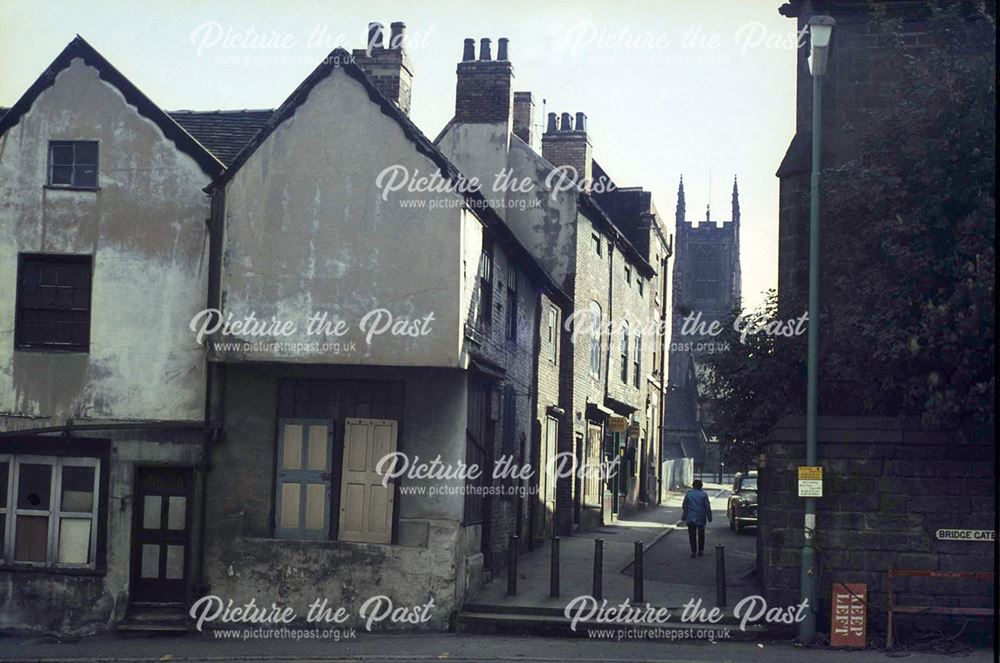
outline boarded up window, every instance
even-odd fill
[[[330,523],[331,501],[333,437],[333,422],[328,420],[281,419],[279,423],[279,434],[277,460],[275,534],[278,538],[299,539],[324,539],[328,537]]]
[[[15,339],[16,347],[21,348],[59,350],[84,352],[89,351],[91,294],[91,257],[85,255],[21,254],[18,281]]]

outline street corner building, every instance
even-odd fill
[[[0,627],[62,632],[101,627],[123,618],[131,605],[147,601],[182,601],[197,581],[202,548],[199,503],[204,486],[206,367],[203,352],[183,322],[205,307],[209,268],[207,220],[211,203],[202,191],[224,166],[83,40],[77,37],[0,120],[0,250],[4,284],[0,318],[5,334],[0,349],[0,548]]]
[[[183,623],[189,606],[201,596],[291,606],[301,616],[317,598],[351,609],[379,594],[399,606],[434,605],[424,629],[444,629],[468,596],[505,565],[510,548],[606,522],[658,502],[666,356],[663,335],[644,331],[668,320],[670,238],[647,191],[617,187],[592,157],[584,113],[549,115],[546,132],[536,141],[531,93],[515,92],[505,39],[493,59],[486,39],[476,60],[469,39],[458,72],[455,117],[433,142],[408,117],[414,73],[401,39],[405,25],[393,22],[390,35],[372,23],[367,49],[333,51],[275,110],[164,112],[80,37],[75,38],[10,109],[0,110],[0,224],[4,289],[0,328],[14,331],[0,346],[0,629],[72,634]],[[394,454],[413,465],[433,461],[484,468],[478,477],[387,476],[379,460]],[[538,183],[534,204],[512,204],[523,192],[467,191],[457,184],[473,175],[488,183],[504,168]],[[544,469],[561,453],[592,469],[617,461],[623,469],[612,482],[584,473],[556,478]],[[420,191],[378,185],[387,169],[437,175],[452,186]],[[568,324],[574,313],[585,313],[588,331],[624,319],[609,332],[574,337]],[[527,478],[491,474],[503,459],[536,468]],[[573,166],[571,185],[553,193],[545,180],[558,167]]]

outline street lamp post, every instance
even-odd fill
[[[822,92],[822,78],[826,72],[830,43],[835,22],[831,16],[816,15],[809,19],[810,47],[810,66],[813,83],[812,130],[812,152],[810,202],[808,327],[806,435],[806,466],[817,466],[818,447],[817,430],[818,395],[818,356],[820,241],[820,195]],[[816,632],[816,606],[818,591],[813,542],[816,517],[816,498],[807,497],[805,502],[804,537],[801,559],[800,598],[808,607],[804,612],[804,619],[798,624],[798,641],[803,642],[811,640]]]

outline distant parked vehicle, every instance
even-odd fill
[[[727,515],[729,519],[730,528],[741,534],[746,526],[757,527],[758,503],[757,495],[758,483],[758,473],[755,469],[745,473],[737,473],[734,477],[733,489],[727,505]]]

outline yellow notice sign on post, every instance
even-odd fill
[[[798,497],[822,497],[822,467],[816,466],[800,466],[798,469]]]

